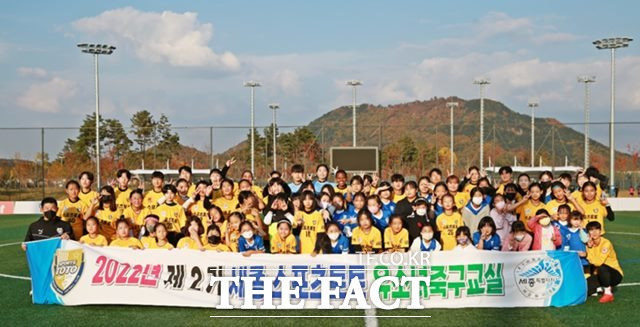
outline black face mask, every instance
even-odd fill
[[[103,195],[101,198],[101,202],[103,203],[107,203],[111,202],[112,198],[111,199],[111,195]]]
[[[515,193],[507,193],[504,195],[507,200],[512,201],[515,199],[516,195]]]
[[[540,183],[542,188],[546,190],[549,186],[550,186],[551,182],[543,182],[541,183]]]
[[[211,244],[216,245],[220,243],[221,241],[221,237],[216,235],[213,235],[208,237],[208,242]]]
[[[51,220],[55,219],[56,215],[56,211],[52,210],[48,210],[50,211],[45,211],[43,214],[46,219]]]

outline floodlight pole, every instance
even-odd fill
[[[584,168],[589,167],[590,163],[589,145],[590,121],[590,93],[589,84],[595,82],[595,76],[588,76],[578,76],[578,83],[584,83],[585,92],[584,97]]]
[[[362,82],[358,80],[351,80],[346,82],[346,85],[352,86],[352,101],[353,99],[352,110],[353,121],[352,125],[353,133],[353,137],[352,146],[355,147],[357,146],[357,141],[356,143],[357,138],[356,133],[356,87],[362,85]]]
[[[456,102],[447,102],[446,104],[448,108],[449,106],[450,112],[450,173],[454,175],[454,108],[458,107],[458,103]]]
[[[533,100],[529,100],[528,105],[531,111],[531,163],[531,167],[534,167],[535,160],[534,155],[535,157],[535,108],[539,107],[539,103],[537,100],[531,99]]]
[[[254,133],[255,125],[254,113],[255,105],[255,87],[259,87],[262,85],[258,82],[251,81],[243,83],[245,87],[250,87],[251,91],[251,102],[250,106],[251,112],[251,126],[250,137],[251,151],[250,155],[251,159],[251,171],[255,176],[255,159],[254,155],[255,145],[255,137]]]
[[[610,174],[609,179],[610,183],[609,188],[609,196],[615,196],[615,120],[615,50],[618,48],[628,47],[630,42],[634,39],[626,37],[613,37],[594,41],[593,43],[597,49],[611,49],[611,89],[610,122]]]
[[[473,83],[480,86],[480,152],[479,156],[480,164],[480,171],[484,170],[484,89],[486,85],[490,84],[489,80],[485,78],[480,78],[473,81]]]
[[[276,151],[277,147],[276,142],[277,142],[276,135],[276,110],[279,109],[279,104],[275,103],[271,103],[273,104],[269,104],[269,108],[272,110],[272,119],[273,149],[273,168],[274,172],[276,170],[277,162],[277,156]]]
[[[78,44],[77,47],[80,48],[83,53],[87,53],[93,55],[94,63],[95,89],[95,120],[96,142],[95,146],[96,150],[96,176],[97,188],[99,189],[101,185],[100,170],[100,141],[99,136],[100,120],[99,97],[99,72],[98,55],[110,55],[115,51],[116,47],[105,44]]]

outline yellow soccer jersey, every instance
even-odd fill
[[[122,213],[123,216],[134,223],[137,227],[142,227],[144,223],[144,220],[146,216],[152,213],[150,209],[144,208],[137,213],[133,210],[133,207],[127,207]]]
[[[190,213],[190,215],[199,217],[202,221],[209,220],[208,214],[208,210],[204,207],[204,201],[205,200],[201,199],[198,201],[193,203],[189,206],[188,210]]]
[[[409,246],[409,238],[408,231],[403,227],[400,232],[396,234],[394,234],[390,227],[387,227],[384,232],[384,248],[394,250],[407,249]]]
[[[360,227],[356,227],[352,232],[352,245],[360,245],[362,249],[362,252],[369,253],[373,252],[382,248],[382,239],[380,231],[376,228],[372,226],[368,233],[364,232]]]
[[[228,218],[229,214],[236,210],[238,203],[237,196],[236,198],[235,196],[230,199],[223,197],[216,198],[213,202],[213,204],[220,208],[224,214],[225,218]]]
[[[134,247],[140,249],[144,248],[143,247],[143,246],[139,240],[133,237],[129,237],[125,239],[118,239],[120,238],[113,240],[110,244],[110,246],[119,247],[127,247],[125,248]]]
[[[153,248],[155,245],[156,247],[156,241],[155,237],[148,236],[144,236],[140,238],[140,241],[144,248]]]
[[[191,183],[189,187],[187,192],[187,196],[192,197],[195,193],[196,189],[196,185],[192,183]]]
[[[109,245],[109,243],[106,238],[102,235],[98,234],[95,238],[87,234],[87,235],[82,236],[79,240],[79,242],[85,244],[95,246],[105,246]]]
[[[601,237],[598,245],[591,247],[587,247],[587,259],[589,263],[597,267],[604,265],[607,265],[612,268],[618,271],[622,276],[623,273],[613,246],[609,240]]]
[[[85,193],[82,191],[81,190],[78,194],[78,198],[83,202],[84,202],[87,207],[90,207],[93,200],[97,198],[100,195],[95,191],[92,190],[86,193]]]
[[[463,193],[470,194],[471,190],[476,187],[478,186],[473,184],[472,185],[469,181],[464,187],[463,189]]]
[[[404,194],[400,195],[396,194],[392,192],[393,198],[393,202],[396,203],[397,203],[406,197]]]
[[[445,214],[447,213],[443,213],[437,216],[436,220],[436,224],[440,232],[442,244],[442,250],[451,250],[455,247],[457,242],[456,240],[455,233],[458,227],[464,226],[464,223],[462,217],[459,212],[455,211],[450,215]]]
[[[528,222],[531,218],[535,216],[537,211],[540,209],[545,209],[545,204],[541,201],[540,200],[538,204],[533,204],[531,200],[529,200],[521,206],[519,219],[524,223],[525,227],[528,232],[532,232],[532,231],[528,225]]]
[[[229,234],[228,246],[231,250],[233,252],[238,252],[238,240],[240,236],[240,232],[238,231],[231,231]]]
[[[348,186],[343,189],[341,189],[336,186],[334,187],[335,193],[342,194],[343,196],[348,192],[349,188]]]
[[[174,249],[174,246],[170,243],[168,241],[164,243],[164,244],[160,246],[156,241],[154,237],[153,242],[154,243],[150,243],[149,249]]]
[[[164,223],[166,226],[168,232],[180,232],[182,227],[184,227],[186,223],[186,216],[183,208],[179,205],[175,203],[170,204],[164,203],[153,210],[153,213],[159,217],[159,222]]]
[[[305,254],[309,254],[313,252],[317,238],[317,234],[325,232],[324,220],[320,211],[315,211],[308,213],[301,211],[297,214],[301,215],[303,222],[302,227],[300,233],[300,253]]]
[[[555,216],[557,213],[558,209],[560,205],[565,204],[569,205],[571,212],[575,209],[572,203],[568,202],[561,203],[554,199],[550,201],[545,205],[546,210],[548,211],[551,216]]]
[[[226,245],[221,243],[216,245],[214,245],[207,243],[204,247],[205,250],[208,250],[220,252],[231,252],[231,249],[227,246]]]
[[[154,190],[149,190],[145,195],[143,199],[143,206],[146,208],[150,208],[148,209],[153,210],[159,206],[158,201],[158,200],[164,196],[162,192],[157,192]]]
[[[84,202],[79,199],[73,202],[67,198],[67,199],[58,202],[58,207],[57,216],[61,218],[62,221],[68,222],[71,226],[76,240],[80,239],[83,234],[84,226],[84,214],[88,208]]]
[[[190,249],[199,250],[200,248],[195,240],[188,236],[185,236],[178,241],[176,248],[181,249],[186,248]],[[202,245],[206,244],[205,240],[202,239],[202,236],[200,241]]]
[[[585,228],[588,223],[592,221],[598,221],[601,225],[601,234],[604,235],[605,231],[604,219],[607,215],[606,207],[602,205],[599,201],[595,200],[591,202],[593,203],[588,204],[585,202],[580,202],[581,207],[583,208],[585,213],[584,218],[582,221],[582,227]]]
[[[470,199],[470,194],[465,192],[457,192],[455,196],[454,197],[454,202],[456,207],[458,211],[460,211],[466,206]]]
[[[117,204],[119,210],[123,211],[127,208],[130,207],[130,200],[129,200],[132,190],[128,188],[124,190],[120,190],[120,189],[116,187],[115,191],[116,197],[116,206]]]
[[[295,237],[290,233],[284,240],[278,235],[271,240],[271,253],[276,254],[293,254],[297,253],[296,248],[297,243]]]
[[[121,214],[120,210],[112,211],[108,208],[101,210],[97,210],[95,215],[98,219],[100,227],[100,233],[104,236],[109,240],[113,240],[115,237],[115,230],[116,226],[115,225],[116,221],[120,218]]]

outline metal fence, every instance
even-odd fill
[[[34,128],[17,128],[0,128],[0,200],[36,200],[45,195],[63,196],[63,184],[85,170],[95,172],[95,162],[91,159],[65,154],[65,142],[78,138],[79,128],[50,127]],[[180,137],[181,150],[168,154],[150,141],[143,154],[142,144],[133,142],[124,155],[115,155],[108,144],[103,144],[101,154],[101,175],[103,184],[113,178],[117,168],[140,169],[174,169],[184,164],[200,169],[220,167],[233,155],[238,161],[231,174],[238,177],[242,170],[250,168],[250,157],[248,143],[250,128],[246,126],[177,126],[170,129]],[[448,172],[450,165],[450,124],[441,122],[404,125],[393,125],[381,123],[377,125],[358,125],[357,136],[359,146],[377,146],[381,152],[380,173],[384,179],[395,171],[414,178],[424,174],[434,166]],[[310,173],[318,163],[328,163],[330,148],[334,146],[350,146],[352,126],[347,122],[332,124],[307,126],[308,134],[300,133],[301,125],[278,126],[276,169],[286,173],[292,164],[301,162]],[[584,166],[584,125],[579,123],[567,123],[568,129],[561,126],[535,130],[535,166]],[[513,130],[503,123],[485,124],[484,147],[485,167],[508,165],[530,166],[530,129]],[[638,187],[640,183],[638,155],[640,123],[621,122],[616,124],[616,184],[624,195],[629,186]],[[454,173],[461,175],[468,166],[479,165],[479,136],[465,125],[456,127],[454,138]],[[605,175],[609,175],[609,156],[608,139],[610,123],[590,123],[590,162],[599,168]],[[265,135],[269,126],[256,126],[255,173],[257,179],[264,181],[273,168],[272,134]],[[297,143],[294,136],[311,140],[303,145]],[[133,129],[125,128],[128,137],[133,140]],[[89,147],[93,151],[94,139]]]

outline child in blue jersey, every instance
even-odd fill
[[[352,204],[348,207],[347,212],[347,216],[350,222],[344,226],[343,231],[347,237],[351,237],[351,233],[357,226],[358,228],[357,219],[358,213],[365,208],[366,204],[366,196],[361,192],[359,192],[354,195]]]
[[[420,237],[416,238],[412,243],[410,249],[411,252],[424,252],[439,251],[441,250],[441,246],[434,236],[435,232],[433,226],[427,224],[422,226],[420,233]]]
[[[497,235],[495,223],[490,216],[486,216],[481,218],[477,228],[479,229],[473,234],[473,242],[478,250],[484,250],[501,251],[501,241],[499,236]]]
[[[345,201],[342,195],[336,192],[332,200],[333,205],[335,209],[332,219],[333,222],[337,223],[340,229],[347,237],[351,237],[351,230],[357,226],[357,214],[354,212],[345,208]]]
[[[319,238],[313,253],[312,252],[312,256],[319,253],[328,254],[344,254],[349,253],[350,249],[350,240],[341,233],[340,228],[338,224],[334,222],[329,222],[326,226],[326,235],[328,238],[328,242],[325,243]]]
[[[321,193],[323,188],[327,185],[332,186],[333,189],[334,184],[328,181],[329,171],[329,167],[325,164],[319,164],[316,168],[316,178],[313,182],[314,187],[315,191],[317,194]]]
[[[582,226],[583,214],[576,210],[571,212],[570,217],[569,225],[563,235],[563,246],[562,250],[567,251],[577,251],[582,264],[585,269],[589,267],[589,262],[586,258],[586,244],[589,240],[589,236],[586,231]],[[561,234],[564,232],[561,228]]]
[[[379,187],[376,191],[381,201],[382,205],[382,210],[388,214],[386,215],[391,215],[395,211],[396,205],[392,198],[392,191],[391,186],[389,182],[384,181],[381,182]]]
[[[438,182],[434,187],[434,191],[429,200],[433,207],[436,217],[443,213],[444,209],[442,205],[442,197],[448,193],[447,185],[443,182]]]
[[[374,222],[374,224],[379,230],[384,231],[388,227],[390,214],[387,213],[382,210],[382,203],[380,199],[377,195],[371,195],[367,197],[367,209],[372,215]]]
[[[352,176],[348,190],[345,194],[345,199],[347,199],[347,202],[352,202],[353,199],[355,195],[356,194],[363,191],[364,181],[362,177],[358,175],[353,175],[355,176]]]
[[[241,237],[238,240],[238,252],[242,253],[245,256],[249,256],[253,254],[260,253],[265,253],[265,248],[263,240],[261,236],[257,234],[255,230],[253,225],[248,221],[244,221],[240,226]]]
[[[559,230],[563,240],[561,245],[557,248],[561,250],[564,249],[568,246],[568,241],[567,234],[570,232],[568,231],[569,225],[569,219],[571,212],[571,207],[566,204],[561,204],[557,209],[556,215],[557,219],[552,221],[552,225],[556,226]]]
[[[300,186],[301,188],[303,181],[304,183],[304,168],[302,165],[298,164],[294,164],[291,168],[291,173],[290,173],[292,181],[288,185],[290,189],[292,194],[295,193],[301,193]]]

